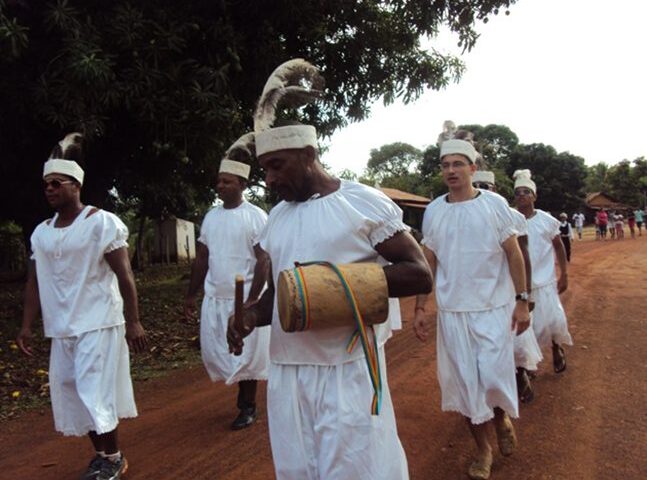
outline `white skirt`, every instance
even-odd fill
[[[116,428],[120,418],[136,417],[137,413],[130,374],[129,352],[125,337],[125,325],[87,332],[75,337],[59,338],[52,338],[49,373],[50,392],[52,407],[56,430],[66,435],[84,436],[91,431],[101,434],[110,432]]]
[[[535,308],[533,312],[533,321],[532,325],[539,345],[543,348],[551,345],[553,341],[559,344],[573,345],[573,342],[568,329],[566,316],[558,293],[556,282],[551,284],[533,289],[532,293],[535,303]]]
[[[201,354],[204,365],[212,381],[224,381],[228,385],[247,380],[266,380],[268,376],[270,326],[256,328],[244,341],[243,353],[238,357],[229,352],[226,336],[229,316],[234,312],[234,299],[227,299],[211,297],[205,297],[202,304],[200,332]]]
[[[359,479],[386,480],[408,479],[408,467],[406,457],[398,436],[393,407],[388,386],[384,351],[381,347],[379,357],[383,387],[381,411],[377,416],[370,415],[373,391],[364,358],[338,365],[327,366],[271,364],[267,394],[269,431],[276,476],[277,480],[355,480]]]
[[[533,371],[537,370],[538,364],[543,360],[543,356],[535,335],[532,324],[533,322],[531,312],[531,325],[522,334],[514,336],[514,353],[515,367]]]
[[[476,312],[458,312],[438,311],[437,343],[437,364],[443,411],[456,411],[469,418],[473,424],[481,424],[493,418],[495,406],[501,408],[511,417],[518,418],[518,407],[513,346],[514,333],[511,328],[512,310],[510,304],[496,309]]]

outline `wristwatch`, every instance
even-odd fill
[[[528,302],[529,300],[529,296],[528,292],[524,291],[515,296],[515,301],[521,301]]]

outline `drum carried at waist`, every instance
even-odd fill
[[[295,268],[282,271],[279,275],[277,289],[278,313],[283,330],[289,332],[322,329],[344,326],[353,327],[357,326],[356,312],[360,315],[365,326],[386,322],[389,310],[387,284],[383,268],[375,263],[360,263],[337,265],[326,262],[314,262],[305,264],[297,264]]]

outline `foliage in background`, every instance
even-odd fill
[[[251,127],[251,112],[269,73],[279,64],[292,57],[303,57],[321,67],[328,86],[323,101],[302,110],[301,119],[313,122],[324,137],[348,122],[365,118],[373,101],[415,100],[424,90],[441,88],[460,77],[464,66],[458,58],[421,47],[421,40],[436,35],[442,22],[457,34],[460,46],[469,51],[476,41],[475,24],[511,5],[515,0],[457,0],[450,2],[430,2],[426,0],[366,1],[329,0],[325,2],[296,0],[243,2],[226,0],[208,2],[157,0],[147,2],[84,0],[57,0],[45,3],[16,0],[0,0],[0,149],[3,153],[0,175],[13,180],[0,192],[0,219],[13,219],[23,227],[26,235],[48,213],[39,188],[42,163],[56,141],[73,129],[84,133],[88,141],[87,183],[84,187],[84,202],[110,206],[108,192],[114,187],[123,201],[132,204],[138,217],[158,218],[170,214],[194,220],[214,199],[212,183],[222,153],[232,141]],[[255,167],[251,183],[259,185],[261,180]]]

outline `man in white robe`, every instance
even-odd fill
[[[238,383],[237,406],[240,412],[231,425],[231,429],[238,430],[252,425],[257,419],[256,400],[257,380],[267,380],[269,359],[269,327],[257,329],[248,339],[248,347],[242,356],[234,356],[229,351],[226,338],[228,319],[234,310],[235,276],[242,275],[245,281],[244,288],[248,303],[256,301],[266,283],[269,267],[267,256],[259,246],[259,238],[267,220],[267,215],[263,210],[244,200],[243,194],[250,171],[250,165],[225,157],[221,162],[217,184],[218,196],[223,203],[208,212],[202,224],[191,274],[190,284],[185,301],[185,316],[189,319],[194,318],[196,309],[196,294],[203,283],[205,294],[202,305],[200,328],[201,352],[204,365],[212,381],[223,381],[228,385]]]
[[[514,353],[517,388],[520,401],[530,403],[534,398],[534,391],[532,387],[530,375],[537,370],[539,364],[543,358],[541,351],[532,328],[528,328],[514,337]],[[515,222],[515,229],[517,233],[517,237],[524,261],[526,278],[526,289],[529,293],[532,288],[532,268],[528,248],[528,228],[525,216],[516,210],[511,209]],[[477,170],[472,177],[472,183],[475,188],[496,192],[495,174],[491,171]],[[532,313],[534,304],[531,297],[529,301],[529,309]]]
[[[83,155],[80,134],[70,134],[55,147],[49,160],[45,163],[43,175],[46,199],[57,215],[37,226],[31,238],[32,256],[27,279],[22,327],[15,342],[26,355],[33,355],[30,345],[31,327],[41,310],[46,337],[52,338],[49,374],[50,394],[56,430],[66,435],[89,436],[96,452],[81,479],[117,480],[126,472],[129,465],[117,446],[117,428],[120,419],[137,416],[130,373],[129,346],[136,352],[145,351],[147,343],[139,318],[136,287],[129,260],[127,245],[128,230],[121,220],[113,214],[81,203],[80,194],[85,174],[79,163]]]
[[[520,212],[524,214],[528,221],[528,237],[530,258],[533,266],[532,297],[535,303],[535,309],[533,313],[533,328],[540,347],[552,346],[554,372],[561,373],[566,369],[566,357],[562,345],[572,345],[572,339],[568,329],[566,316],[559,297],[568,287],[568,264],[563,243],[560,238],[559,221],[546,212],[533,208],[538,194],[530,170],[519,170],[514,173],[515,183],[515,202]],[[559,264],[560,274],[558,279],[555,268],[555,257]]]
[[[396,480],[409,478],[406,457],[399,439],[387,379],[384,345],[390,335],[390,321],[375,327],[382,392],[379,415],[370,414],[374,393],[362,347],[347,351],[346,346],[355,330],[353,318],[348,318],[349,326],[287,333],[282,330],[278,315],[274,285],[270,285],[257,304],[245,309],[242,325],[230,322],[229,341],[235,353],[247,349],[245,335],[262,325],[271,324],[270,367],[268,386],[268,415],[271,445],[276,475],[279,480],[330,480],[353,479]],[[329,175],[318,160],[316,129],[306,124],[257,130],[255,134],[258,160],[265,173],[265,184],[283,200],[271,212],[260,244],[270,257],[275,285],[280,271],[293,268],[295,262],[326,261],[338,264],[373,262],[383,265],[390,298],[430,291],[431,276],[421,252],[402,221],[402,211],[380,191],[358,183],[340,180]],[[330,302],[347,301],[341,297]]]
[[[468,474],[473,479],[489,479],[492,463],[492,450],[487,436],[490,424],[494,422],[499,448],[503,456],[512,454],[516,446],[516,437],[510,418],[518,416],[513,343],[515,331],[522,333],[529,325],[528,297],[523,258],[517,242],[514,217],[506,201],[500,195],[472,187],[472,176],[476,170],[477,153],[472,144],[466,140],[452,139],[441,145],[441,166],[443,178],[450,192],[434,200],[426,209],[423,224],[423,249],[434,275],[438,313],[437,342],[438,374],[444,411],[457,411],[465,417],[478,448],[476,459],[469,467]],[[416,304],[414,328],[419,338],[424,341],[428,337],[426,307],[427,295],[419,295]],[[511,306],[511,298],[515,298],[515,305]]]

